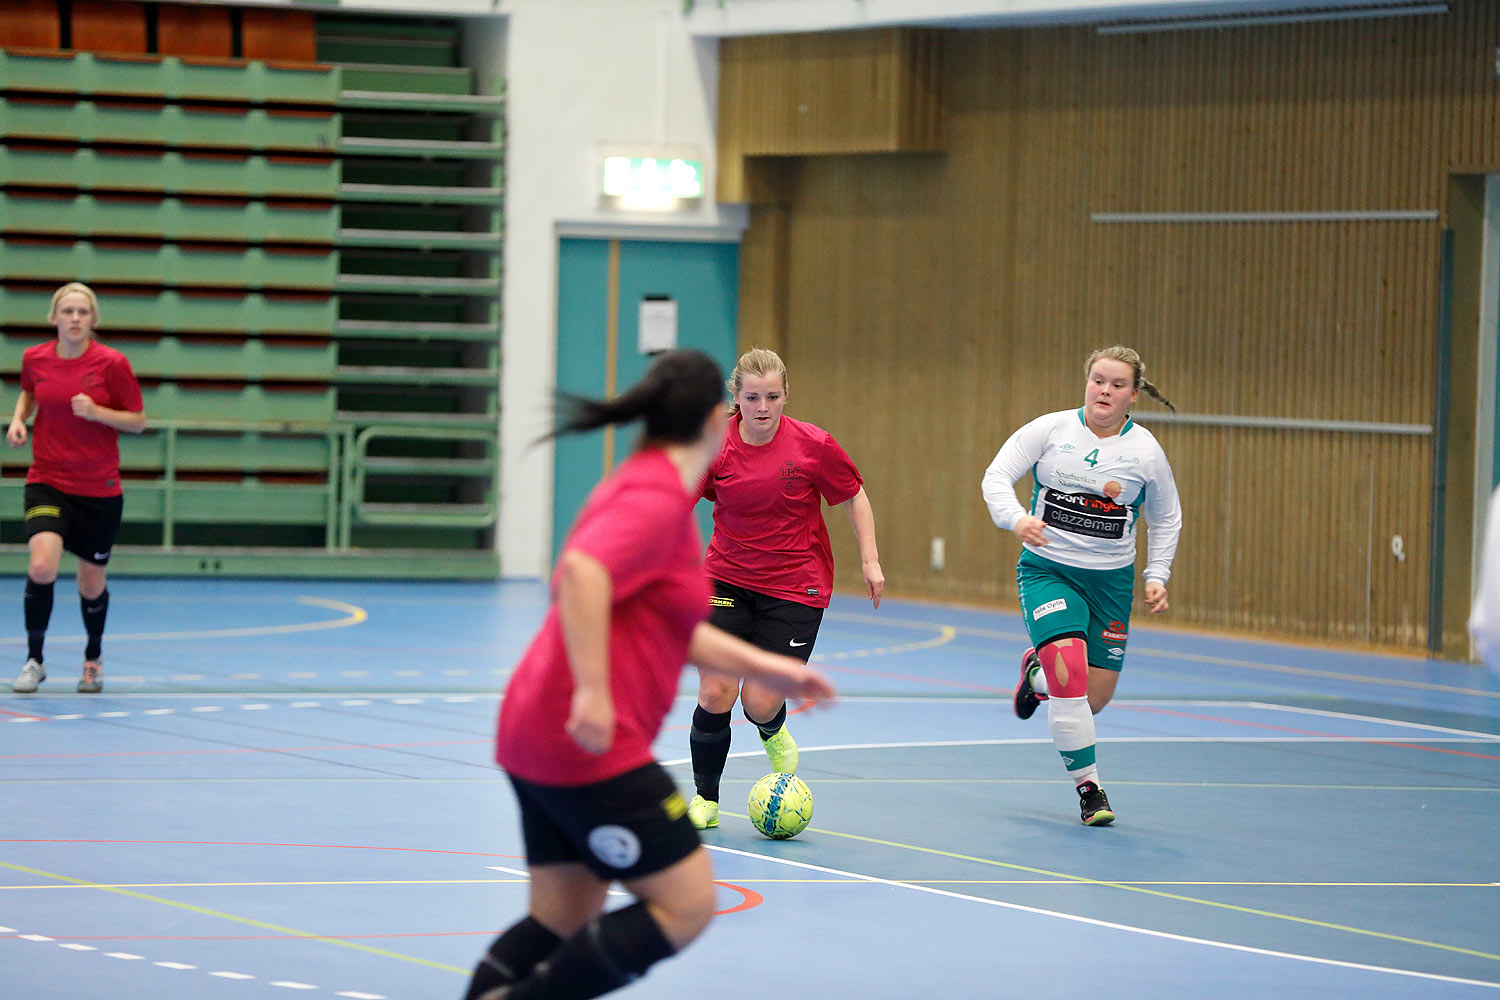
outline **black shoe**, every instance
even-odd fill
[[[1076,786],[1080,799],[1081,818],[1084,825],[1097,826],[1109,825],[1116,817],[1111,809],[1106,795],[1094,782],[1086,781]]]
[[[1015,690],[1013,701],[1015,714],[1022,720],[1030,719],[1044,698],[1036,693],[1031,681],[1032,671],[1041,667],[1035,648],[1028,648],[1023,655],[1021,665],[1021,678]]]

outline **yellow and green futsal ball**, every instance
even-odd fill
[[[794,774],[776,772],[766,775],[755,783],[749,794],[748,811],[751,821],[757,830],[770,839],[780,840],[794,837],[807,827],[813,815],[813,796],[807,784]]]

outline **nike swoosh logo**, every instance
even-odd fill
[[[101,560],[109,558],[109,550],[104,552],[96,552],[93,557],[96,560]]]
[[[717,475],[713,478],[715,482],[726,480],[731,477],[732,474],[727,474],[725,475]]]
[[[798,642],[794,640],[789,641],[790,646],[795,647],[799,647],[804,646],[808,643],[804,642]]]

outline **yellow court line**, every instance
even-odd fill
[[[1112,888],[1161,898],[1355,934],[1493,960],[1500,961],[1500,955],[1452,945],[1270,911],[1146,888],[1142,885],[1094,879],[1017,864],[820,828],[810,828],[823,835],[997,867],[1088,885]],[[745,815],[721,811],[721,816],[748,819]]]
[[[320,935],[160,897],[146,894],[127,889],[108,886],[86,880],[0,861],[0,867],[39,877],[52,879],[80,886],[94,888],[124,896],[261,929],[282,933],[294,938],[314,940],[350,949],[440,970],[468,975],[470,970],[324,935]]]
[[[368,612],[359,606],[323,598],[302,596],[296,599],[300,603],[342,612],[345,617],[316,622],[225,629],[146,633],[111,633],[110,642],[130,640],[139,641],[192,640],[279,635],[328,630],[358,625],[368,620]],[[24,643],[24,638],[0,638],[0,645]],[[59,640],[80,640],[84,636],[55,636]]]

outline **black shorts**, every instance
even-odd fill
[[[45,483],[27,483],[24,488],[24,533],[28,540],[38,533],[51,532],[61,535],[65,550],[90,563],[101,566],[107,565],[122,520],[123,498],[118,495],[111,497],[89,497],[67,494]]]
[[[520,805],[523,838],[529,866],[580,862],[605,881],[627,880],[657,873],[684,859],[701,845],[700,838],[686,815],[686,803],[668,773],[656,762],[590,785],[567,787],[535,784],[509,775]]]
[[[812,654],[824,610],[782,598],[773,597],[714,579],[715,594],[711,599],[709,623],[762,649],[791,656],[806,662]]]

